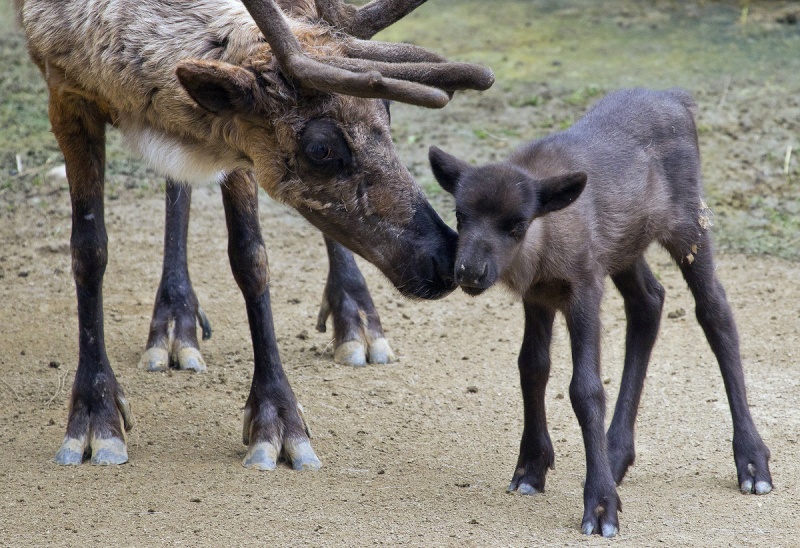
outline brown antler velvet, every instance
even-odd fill
[[[359,9],[341,0],[315,0],[318,12],[322,18],[336,27],[357,38],[369,39],[382,30],[393,24],[427,1],[428,0],[373,0]]]
[[[409,44],[372,43],[364,39],[392,24],[423,3],[426,0],[376,0],[358,9],[339,0],[316,0],[319,15],[326,21],[353,36],[346,44],[347,58],[327,57],[321,62],[308,57],[289,28],[279,7],[274,0],[242,0],[269,44],[279,64],[286,74],[302,85],[322,91],[356,96],[389,99],[431,108],[442,108],[449,100],[450,92],[461,89],[487,89],[495,81],[492,72],[487,68],[465,63],[450,63],[437,54]]]
[[[492,83],[491,74],[486,74],[485,68],[467,63],[440,63],[420,62],[398,63],[349,58],[332,58],[326,61],[329,65],[357,73],[364,73],[377,72],[385,78],[394,78],[404,81],[410,81],[448,91],[467,89],[487,89]]]

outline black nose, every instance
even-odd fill
[[[484,287],[488,278],[489,268],[488,262],[476,265],[471,265],[461,261],[456,267],[455,274],[456,283],[461,286],[478,287]]]

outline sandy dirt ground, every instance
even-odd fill
[[[425,546],[800,546],[800,374],[800,266],[772,256],[733,253],[732,249],[764,250],[787,257],[798,257],[798,158],[790,157],[784,174],[784,151],[800,137],[800,76],[787,68],[771,80],[711,75],[701,84],[682,82],[698,97],[700,138],[706,180],[721,250],[718,271],[738,321],[752,413],[771,452],[775,491],[761,497],[738,493],[731,444],[731,418],[716,362],[694,317],[692,299],[678,271],[662,250],[651,250],[650,265],[668,291],[660,337],[653,354],[637,425],[637,460],[619,489],[623,505],[620,534],[612,540],[580,535],[584,454],[580,431],[569,402],[570,354],[563,318],[557,319],[547,405],[557,468],[549,473],[545,493],[529,497],[505,493],[515,465],[522,426],[522,406],[515,358],[522,338],[522,305],[499,287],[476,299],[458,292],[437,303],[403,299],[371,264],[361,263],[398,363],[356,369],[334,364],[330,336],[313,329],[328,267],[322,237],[294,212],[261,196],[261,220],[271,262],[273,311],[283,364],[313,431],[312,443],[324,466],[317,473],[257,472],[242,468],[241,419],[252,371],[252,353],[243,301],[230,273],[223,211],[218,188],[195,188],[190,237],[190,267],[197,296],[213,324],[214,336],[200,345],[209,367],[207,373],[146,373],[135,368],[145,343],[160,272],[164,205],[155,175],[119,154],[119,137],[112,133],[106,215],[110,260],[105,279],[106,341],[112,366],[132,406],[136,424],[129,437],[130,463],[117,467],[59,467],[51,461],[64,435],[68,399],[77,361],[77,316],[69,253],[70,211],[65,182],[44,175],[61,161],[52,140],[41,146],[22,139],[1,151],[0,208],[0,546],[278,546],[361,546],[374,544]],[[403,106],[392,111],[398,152],[449,223],[453,221],[452,204],[435,191],[425,158],[432,143],[479,162],[504,157],[516,143],[567,126],[598,96],[621,82],[612,74],[596,88],[569,84],[499,84],[487,94],[460,96],[439,114]],[[609,283],[603,314],[603,374],[611,408],[618,388],[624,353],[625,320],[621,301]],[[665,13],[652,21],[623,13],[615,26],[645,34],[683,10],[682,3],[659,2]],[[568,72],[590,61],[590,55],[564,48],[541,58],[552,71]],[[2,51],[16,52],[14,67],[24,66],[17,37]],[[28,149],[26,173],[16,173],[15,154]],[[0,113],[24,126],[22,106]],[[47,111],[38,79],[39,106],[24,106],[38,115]],[[661,88],[673,69],[665,66],[665,76],[648,84]],[[592,35],[560,31],[571,40]],[[798,3],[782,2],[779,9],[795,9]],[[652,42],[656,61],[663,42]],[[725,3],[703,2],[697,6],[715,8]]]
[[[109,201],[107,209],[111,252],[105,287],[109,355],[133,408],[137,424],[129,439],[131,461],[122,467],[59,467],[50,461],[63,436],[66,406],[77,354],[75,304],[66,234],[69,230],[68,207],[62,202],[45,217],[23,208],[2,221],[0,359],[0,545],[344,545],[391,544],[428,545],[595,545],[609,542],[579,535],[584,459],[580,433],[568,399],[570,365],[565,326],[557,321],[547,405],[557,467],[549,474],[546,493],[530,497],[506,494],[523,423],[515,359],[522,332],[521,305],[499,288],[474,300],[459,292],[440,302],[413,302],[400,297],[371,265],[362,266],[400,362],[357,369],[333,364],[328,336],[313,329],[327,268],[322,238],[295,213],[262,198],[262,221],[271,256],[273,309],[284,363],[314,433],[313,443],[325,466],[318,473],[296,473],[286,468],[262,474],[241,467],[240,420],[252,369],[244,305],[227,266],[224,218],[217,190],[196,190],[190,240],[193,283],[216,331],[201,347],[210,366],[206,374],[142,372],[135,367],[145,340],[159,270],[163,204],[158,197]],[[717,366],[693,315],[691,296],[664,252],[652,252],[650,261],[668,292],[661,334],[654,352],[638,423],[638,460],[621,487],[621,533],[613,543],[632,546],[796,546],[800,509],[800,385],[796,371],[800,316],[796,264],[775,259],[723,254],[718,268],[739,322],[752,411],[771,452],[776,491],[764,497],[744,496],[737,492],[731,447],[731,419]],[[614,398],[621,372],[625,322],[621,302],[610,287],[604,311],[604,376],[610,398]]]

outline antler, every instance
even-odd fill
[[[355,37],[367,40],[382,30],[396,22],[427,1],[428,0],[373,0],[360,8],[346,3],[342,0],[315,0],[317,10],[320,16],[334,26]]]
[[[286,75],[297,80],[300,84],[322,91],[364,97],[389,99],[431,108],[441,108],[450,100],[450,92],[460,89],[488,89],[494,81],[493,73],[487,68],[464,63],[449,63],[439,55],[413,45],[372,42],[351,37],[345,44],[346,58],[334,57],[326,58],[324,63],[310,58],[303,51],[297,39],[291,32],[282,12],[274,0],[241,0],[270,45],[273,54]],[[338,0],[316,0],[320,15],[333,25],[346,16],[350,17],[344,24],[344,28],[349,34],[357,24],[364,25],[364,30],[356,33],[361,37],[368,37],[396,21],[426,0],[375,0],[359,9]],[[373,19],[366,20],[370,13]]]

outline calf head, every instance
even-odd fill
[[[542,179],[533,178],[530,173],[518,166],[508,163],[501,163],[475,167],[432,146],[429,157],[433,173],[442,188],[454,196],[459,237],[455,262],[454,280],[469,295],[479,295],[499,280],[517,254],[525,251],[523,245],[530,226],[536,218],[566,207],[579,197],[585,187],[587,175],[581,171]]]

